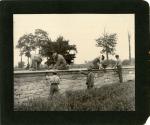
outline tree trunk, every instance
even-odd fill
[[[108,53],[107,51],[106,54],[107,62],[109,60]]]
[[[106,58],[108,62],[108,53],[106,51]]]
[[[29,61],[29,56],[28,59],[28,70],[30,66]]]
[[[23,67],[22,62],[22,54],[21,57],[21,69]]]
[[[22,62],[22,54],[21,56],[21,64]]]
[[[21,69],[23,67],[22,62],[22,52],[20,47],[20,51],[21,61]]]

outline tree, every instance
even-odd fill
[[[25,62],[21,61],[23,62],[18,62],[18,68],[23,68],[25,66]]]
[[[117,43],[116,44],[117,38],[117,34],[115,33],[111,34],[105,33],[97,39],[96,40],[97,44],[95,45],[98,47],[102,47],[101,53],[104,54],[102,53],[106,53],[107,61],[109,59],[108,55],[111,54],[112,55],[116,54],[113,52],[115,51],[115,47]]]
[[[130,60],[126,59],[122,61],[122,65],[130,65],[131,64]]]
[[[24,54],[22,49],[24,45],[24,36],[23,36],[19,38],[18,43],[16,46],[16,49],[17,47],[20,51],[20,52],[19,56],[21,57],[21,59],[20,63],[22,64],[22,58],[23,54]],[[23,65],[19,65],[21,66]],[[23,67],[19,67],[21,68]]]
[[[21,37],[20,38],[17,45],[17,48],[20,48],[21,52],[21,55],[26,54],[24,55],[28,58],[28,62],[27,67],[29,67],[29,59],[31,56],[31,51],[36,49],[35,42],[35,36],[34,35],[30,33],[31,34],[26,34]],[[22,60],[22,55],[21,57],[21,62]]]
[[[75,59],[75,54],[77,51],[76,46],[74,45],[69,45],[69,40],[66,40],[62,37],[64,36],[59,36],[54,42],[49,39],[49,41],[45,42],[47,44],[43,45],[42,44],[41,53],[42,55],[46,57],[47,57],[47,61],[46,64],[49,65],[53,64],[54,62],[52,58],[52,52],[55,51],[58,53],[63,55],[66,60],[67,63],[69,64],[73,63],[74,57]]]
[[[55,63],[52,57],[52,52],[55,51],[58,53],[63,55],[67,62],[69,64],[73,63],[75,57],[76,51],[77,53],[76,45],[69,45],[69,40],[65,40],[62,36],[60,36],[55,40],[57,41],[53,41],[48,37],[48,33],[45,31],[41,29],[37,29],[36,28],[34,36],[32,33],[28,34],[26,34],[21,37],[20,38],[16,47],[19,48],[20,48],[21,61],[22,61],[22,57],[23,53],[27,58],[28,56],[28,60],[27,69],[29,66],[29,59],[31,56],[31,51],[35,51],[38,47],[41,55],[42,56],[47,58],[47,62],[46,63],[48,66]]]
[[[59,36],[56,40],[56,42],[53,42],[54,50],[58,53],[62,54],[66,60],[67,63],[69,64],[73,63],[75,56],[76,51],[77,53],[76,45],[69,45],[69,40],[65,40],[63,36]]]
[[[40,50],[42,46],[48,45],[47,44],[48,41],[49,43],[48,33],[45,31],[41,29],[36,29],[35,32],[35,37],[36,45],[39,49]]]

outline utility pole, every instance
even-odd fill
[[[129,59],[131,65],[131,48],[130,43],[131,35],[128,31],[128,36],[129,48]]]

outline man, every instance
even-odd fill
[[[40,53],[38,54],[31,54],[31,68],[30,66],[31,70],[39,70],[40,69],[40,65],[42,61],[42,57],[41,57]]]
[[[50,75],[46,74],[46,80],[48,80],[48,82],[50,85],[50,96],[52,96],[57,93],[59,92],[59,87],[58,86],[60,83],[60,79],[58,75],[57,76],[57,72],[53,72],[52,76],[48,76]]]
[[[120,59],[119,60],[119,55],[115,55],[116,60],[116,64],[115,64],[114,68],[117,68],[117,72],[119,76],[119,80],[121,84],[123,82],[122,71],[122,63]]]
[[[99,69],[100,63],[100,57],[98,57],[94,59],[92,63],[93,63],[93,69]]]
[[[89,71],[87,75],[86,86],[87,84],[87,89],[90,89],[94,87],[94,79],[95,77],[93,72],[92,71],[92,67],[89,67],[88,70]]]
[[[94,59],[92,63],[93,63],[93,69],[99,69],[103,68],[103,64],[105,57],[103,55],[100,57],[98,57]]]
[[[94,87],[94,81],[95,77],[93,72],[92,71],[92,67],[91,65],[88,69],[88,73],[87,73],[80,71],[80,73],[86,75],[87,77],[86,81],[87,89],[90,89]]]
[[[53,55],[52,54],[55,64],[53,68],[55,69],[62,70],[68,69],[66,61],[64,57],[62,56],[64,55],[58,54],[56,53],[58,52],[54,52]]]

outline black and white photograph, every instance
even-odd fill
[[[126,14],[13,14],[13,57],[14,79],[13,83],[14,111],[135,111],[135,43],[135,13],[128,13]]]

